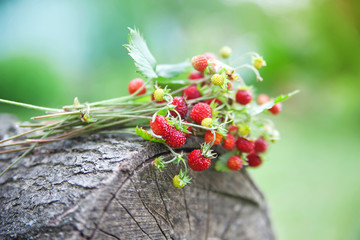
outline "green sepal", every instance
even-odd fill
[[[163,169],[165,169],[165,164],[163,162],[163,157],[159,156],[161,157],[158,157],[154,160],[152,164],[155,168],[161,172],[162,172]]]
[[[176,129],[182,132],[187,133],[191,133],[191,132],[187,130],[189,126],[184,124],[178,120],[178,117],[171,117],[168,121],[169,125],[171,126],[175,126]]]
[[[187,172],[185,172],[181,169],[180,168],[179,177],[180,179],[184,185],[184,186],[189,183],[191,182],[191,178],[185,173]]]
[[[219,112],[219,111],[216,110],[216,108],[218,105],[215,101],[214,99],[210,104],[210,106],[212,110],[212,118],[214,119],[218,116]]]

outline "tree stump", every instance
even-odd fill
[[[0,239],[155,239],[185,239],[189,240],[212,239],[238,239],[265,240],[274,238],[264,198],[245,170],[239,172],[221,173],[212,169],[202,172],[191,171],[192,183],[182,189],[175,189],[172,184],[172,177],[178,173],[178,168],[172,165],[162,172],[157,171],[150,163],[157,157],[162,156],[169,160],[171,156],[167,148],[160,144],[145,141],[133,135],[117,134],[95,134],[42,146],[31,153],[0,178]],[[3,115],[0,119],[0,138],[14,134],[19,131],[13,119]],[[188,139],[186,145],[178,151],[189,153],[193,148],[199,148],[200,138],[193,137]],[[0,167],[3,168],[19,154],[0,155]],[[224,150],[219,146],[216,150],[220,155]]]

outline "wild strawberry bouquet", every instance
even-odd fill
[[[203,171],[209,168],[213,162],[216,170],[225,172],[241,170],[244,166],[257,167],[262,163],[262,155],[267,149],[269,143],[279,139],[279,134],[270,119],[266,118],[267,114],[279,114],[282,109],[282,102],[298,91],[272,98],[264,94],[257,95],[255,102],[254,88],[247,85],[241,75],[242,69],[249,69],[254,72],[257,81],[262,81],[259,70],[267,64],[257,53],[249,52],[230,62],[229,58],[232,52],[231,48],[223,47],[220,51],[219,57],[212,53],[206,53],[194,56],[188,61],[177,64],[158,64],[148,48],[144,40],[137,30],[129,29],[129,43],[125,47],[134,61],[141,78],[132,79],[127,86],[130,95],[91,103],[81,103],[76,97],[73,104],[58,108],[50,108],[0,99],[1,102],[44,111],[44,115],[33,117],[38,122],[24,123],[19,126],[31,129],[16,135],[0,140],[0,154],[21,151],[21,155],[2,171],[1,176],[10,168],[35,148],[41,145],[103,130],[116,129],[128,130],[149,141],[157,142],[165,145],[173,155],[172,159],[166,161],[161,157],[156,158],[151,165],[163,172],[168,164],[183,164],[179,168],[179,173],[173,177],[173,183],[175,187],[182,188],[191,181],[188,173],[188,167],[195,171]],[[191,135],[202,137],[204,142],[186,156],[181,152],[174,150],[182,147]],[[220,145],[229,152],[218,157],[212,150],[213,145]]]

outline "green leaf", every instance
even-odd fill
[[[175,90],[170,86],[176,85],[180,86],[180,87],[191,84],[189,80],[177,80],[171,79],[160,77],[153,80],[155,81],[160,85],[167,86],[171,88],[169,89]]]
[[[215,170],[217,171],[224,172],[228,172],[232,171],[227,167],[227,162],[230,157],[234,155],[234,152],[228,152],[225,154],[221,155],[218,159],[215,164]]]
[[[215,166],[215,170],[221,172],[230,172],[230,170],[227,166],[227,163],[223,161],[218,160],[217,162],[216,160]]]
[[[138,31],[139,30],[129,28],[130,34],[129,32],[128,39],[128,44],[123,46],[129,51],[129,55],[134,59],[136,67],[138,68],[138,72],[148,78],[157,78],[158,76],[155,70],[156,68],[156,61],[155,59],[148,48],[148,47],[145,41]]]
[[[157,116],[158,115],[166,116],[168,111],[168,109],[166,108],[162,109],[161,110],[157,112]]]
[[[187,70],[190,66],[190,62],[186,61],[178,64],[165,64],[157,65],[156,68],[156,72],[158,75],[159,76],[165,78],[172,78],[177,76],[182,73],[187,72]]]
[[[264,104],[259,106],[255,105],[255,107],[254,107],[249,110],[249,114],[252,116],[254,116],[261,113],[265,110],[270,109],[277,103],[284,101],[290,97],[300,92],[299,90],[296,90],[290,93],[285,95],[281,95],[276,98],[275,99]]]
[[[284,101],[290,97],[300,92],[300,90],[296,90],[290,93],[285,95],[281,95],[274,99],[274,104]]]
[[[156,138],[154,137],[149,133],[141,127],[140,129],[137,125],[135,133],[139,136],[145,139],[146,140],[154,142],[163,143],[166,141],[163,139]]]

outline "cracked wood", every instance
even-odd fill
[[[192,184],[180,190],[172,187],[172,177],[179,172],[175,165],[170,166],[163,172],[157,172],[151,165],[151,161],[160,155],[166,159],[171,157],[167,149],[160,144],[146,142],[136,136],[122,135],[97,134],[42,146],[25,158],[0,179],[0,239],[147,239],[182,239],[193,240],[206,239],[273,240],[274,236],[263,195],[245,171],[226,173],[219,173],[212,169],[202,172],[191,172]],[[22,131],[16,127],[14,120],[6,116],[0,116],[0,138]],[[187,153],[199,146],[201,138],[191,137],[181,150]],[[17,156],[14,152],[0,156],[0,168],[2,169]],[[225,151],[220,146],[215,149],[220,154]]]

